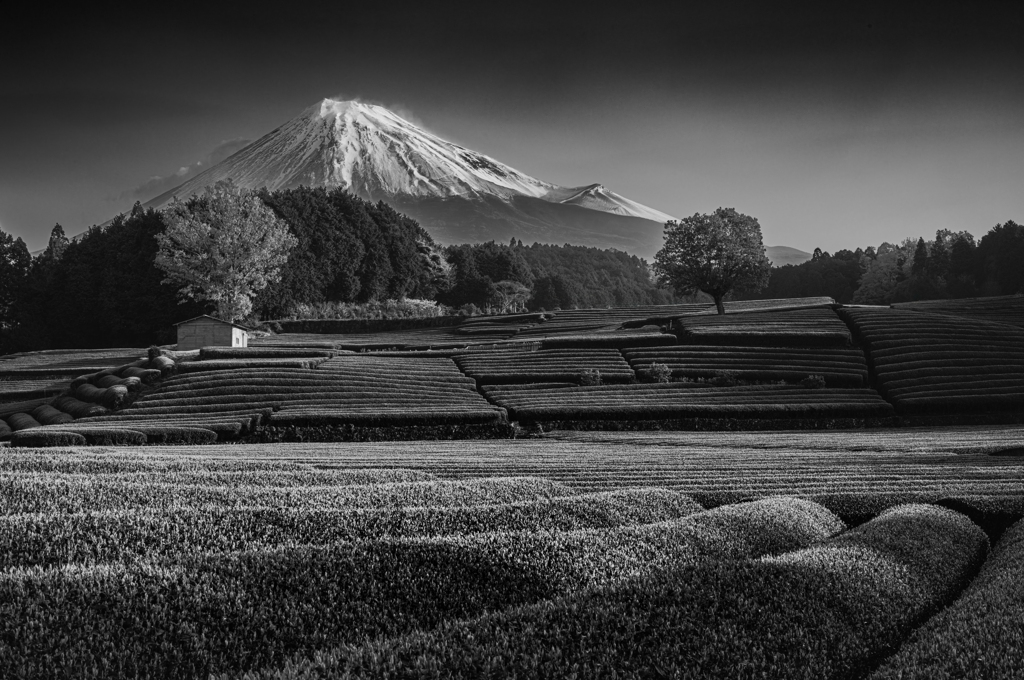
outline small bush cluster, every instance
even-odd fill
[[[647,366],[647,368],[637,369],[637,375],[641,382],[652,383],[669,383],[672,377],[672,371],[667,364],[654,362]]]
[[[826,381],[823,375],[810,375],[800,381],[800,385],[807,389],[822,389],[826,387]]]

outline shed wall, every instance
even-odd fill
[[[197,349],[209,346],[240,346],[233,345],[234,333],[241,329],[236,329],[229,325],[213,321],[202,320],[177,326],[177,347],[178,351]]]

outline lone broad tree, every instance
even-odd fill
[[[661,284],[671,286],[678,294],[689,295],[699,290],[713,296],[719,314],[725,314],[723,299],[730,292],[757,292],[767,285],[770,275],[770,263],[765,253],[760,227],[756,219],[739,213],[731,208],[720,208],[711,214],[697,214],[679,221],[669,221],[665,227],[665,245],[655,256],[654,269]]]
[[[288,253],[297,242],[286,224],[252,192],[239,190],[232,182],[219,182],[199,196],[194,195],[185,201],[175,201],[164,211],[165,231],[156,237],[160,246],[154,263],[168,275],[163,282],[180,285],[180,297],[215,302],[219,317],[230,322],[244,319],[251,311],[254,294],[279,278],[281,266],[286,263]]]

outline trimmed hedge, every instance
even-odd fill
[[[200,349],[199,357],[202,361],[214,359],[255,358],[333,358],[338,352],[334,350],[324,350],[301,348],[248,347],[244,348],[228,347],[206,347]]]
[[[681,342],[695,344],[755,345],[779,345],[795,347],[844,347],[851,343],[850,331],[831,308],[793,310],[718,314],[706,314],[681,317],[674,322]]]
[[[132,423],[131,428],[146,435],[148,444],[210,444],[216,442],[218,438],[218,433],[210,429],[197,427],[185,427],[150,425]]]
[[[33,429],[14,433],[11,439],[11,445],[28,448],[39,447],[83,446],[88,443],[85,437],[79,433],[61,430]]]
[[[10,437],[12,433],[12,431],[10,427],[4,419],[0,419],[0,440],[4,440]]]
[[[492,401],[508,410],[509,418],[523,422],[589,420],[644,420],[702,418],[808,418],[831,417],[856,418],[887,418],[893,415],[893,408],[871,389],[810,389],[794,386],[775,386],[715,387],[674,383],[619,386],[598,386],[563,389],[508,390],[501,386],[485,386],[482,391]]]

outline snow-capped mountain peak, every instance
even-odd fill
[[[359,101],[343,101],[327,98],[309,107],[295,118],[173,190],[150,201],[147,205],[163,205],[174,196],[187,196],[223,179],[231,178],[239,187],[277,190],[301,185],[343,187],[369,200],[408,198],[494,197],[509,200],[515,197],[527,197],[664,223],[670,216],[615,194],[599,184],[569,189],[534,178],[490,157],[438,137],[384,107]]]

